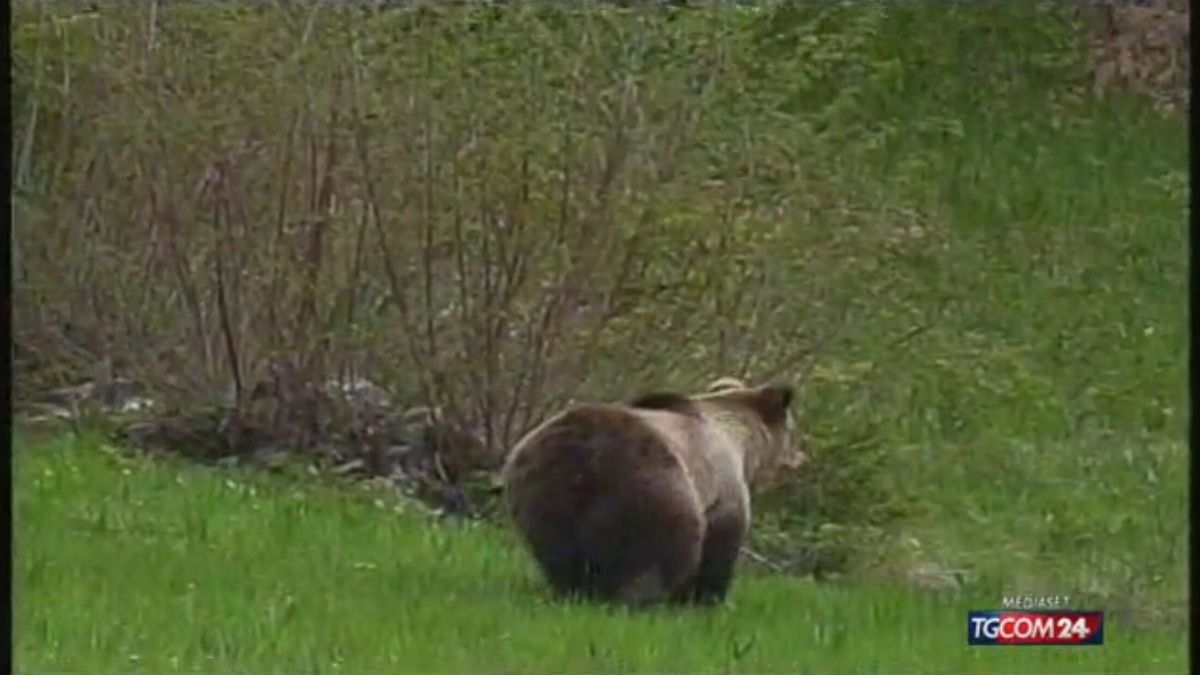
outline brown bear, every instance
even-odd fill
[[[792,388],[783,384],[750,388],[731,377],[715,381],[705,394],[693,396],[665,393],[646,394],[627,404],[585,404],[569,408],[536,427],[515,445],[500,474],[508,513],[554,591],[636,606],[664,601],[712,603],[723,601],[730,587],[739,550],[750,524],[750,486],[770,483],[804,463],[805,455],[790,446]]]

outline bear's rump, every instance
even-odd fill
[[[513,518],[554,587],[636,602],[656,600],[690,576],[698,563],[704,527],[703,510],[686,469],[661,435],[637,416],[619,409],[586,408],[568,412],[542,430],[513,462],[507,481]]]
[[[662,600],[693,575],[700,560],[705,526],[704,516],[694,489],[680,468],[673,470],[658,469],[631,476],[626,482],[599,493],[581,514],[576,530],[580,554],[591,571],[590,581],[601,596],[637,604]]]

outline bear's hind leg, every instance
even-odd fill
[[[587,584],[586,563],[582,557],[571,551],[558,551],[555,555],[543,557],[540,561],[542,570],[552,589],[557,595],[564,596],[576,595],[589,596],[591,591]]]
[[[746,519],[740,514],[732,514],[708,523],[701,560],[696,573],[690,584],[690,600],[703,604],[718,604],[724,601],[732,584],[736,564],[746,529]]]
[[[575,541],[574,526],[568,522],[560,522],[565,519],[543,521],[540,528],[526,528],[528,543],[539,568],[555,595],[563,596],[576,595],[589,595],[587,560]]]

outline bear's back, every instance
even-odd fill
[[[517,443],[505,464],[501,475],[506,483],[532,473],[553,473],[574,474],[582,470],[599,479],[627,477],[629,471],[661,469],[680,466],[679,446],[688,431],[667,413],[632,409],[626,406],[609,404],[583,404],[565,410],[531,431]]]

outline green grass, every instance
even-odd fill
[[[995,604],[990,597],[922,595],[884,587],[823,585],[808,581],[747,575],[738,583],[730,607],[708,611],[659,610],[635,615],[594,606],[553,603],[545,595],[528,560],[506,532],[485,526],[432,525],[385,496],[241,471],[212,470],[101,451],[104,445],[89,439],[26,443],[16,443],[16,606],[15,657],[21,671],[166,672],[467,672],[782,671],[793,672],[902,671],[1009,672],[1179,670],[1185,666],[1181,634],[1127,630],[1118,620],[1110,623],[1104,647],[1029,649],[968,648],[964,643],[965,611]]]

